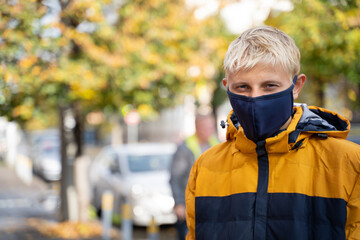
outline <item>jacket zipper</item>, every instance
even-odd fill
[[[268,193],[267,188],[268,190],[269,167],[269,163],[268,156],[265,145],[266,141],[262,140],[256,143],[257,147],[256,148],[257,157],[258,161],[258,181],[256,197],[255,204],[254,229],[254,240],[262,240],[266,239],[267,218],[268,200]]]

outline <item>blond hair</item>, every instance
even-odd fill
[[[283,32],[275,28],[268,26],[261,26],[246,30],[236,39],[229,45],[224,61],[224,67],[226,74],[238,72],[240,70],[248,71],[255,67],[259,63],[275,66],[281,66],[289,75],[291,79],[300,72],[300,52],[293,39]]]

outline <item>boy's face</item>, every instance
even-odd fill
[[[256,97],[264,95],[273,94],[288,89],[292,83],[292,78],[295,76],[290,76],[279,66],[275,67],[267,65],[262,64],[258,64],[252,69],[248,71],[240,71],[233,73],[227,74],[227,78],[223,78],[223,83],[226,88],[229,88],[229,91],[236,94],[243,95],[249,97]],[[294,92],[294,99],[298,98],[298,94],[302,88],[298,89],[295,85]]]

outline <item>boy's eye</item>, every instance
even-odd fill
[[[270,83],[266,85],[266,88],[275,88],[279,86],[276,84],[272,84]]]
[[[234,85],[231,89],[234,91],[232,92],[239,93],[243,93],[248,92],[250,91],[250,87],[249,86],[245,84],[240,84],[242,85]]]
[[[250,88],[246,85],[240,85],[238,86],[237,87],[237,88],[242,89],[246,89]]]

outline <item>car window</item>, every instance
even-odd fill
[[[128,156],[128,160],[129,170],[132,172],[139,172],[152,171],[167,170],[170,168],[172,157],[172,155],[145,155],[141,156],[137,155],[130,155]]]
[[[104,152],[106,153],[102,153],[98,159],[99,159],[100,167],[104,169],[109,172],[114,173],[121,173],[121,171],[119,163],[119,159],[117,155],[113,152]]]
[[[109,169],[111,165],[111,158],[108,153],[105,153],[101,155],[99,159],[99,162],[102,167],[108,170],[109,170]]]
[[[113,173],[121,173],[121,168],[119,162],[119,158],[117,154],[115,153],[110,153],[108,156],[110,160],[109,159],[110,163],[110,171]]]

